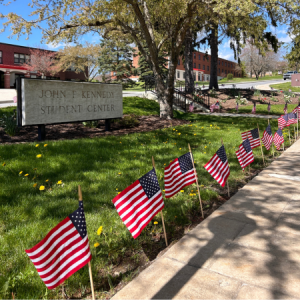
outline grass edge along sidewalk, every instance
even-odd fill
[[[106,286],[101,286],[101,282],[106,281],[109,274],[113,285],[120,280],[130,280],[132,273],[125,271],[116,279],[113,266],[117,264],[120,258],[130,261],[139,259],[142,252],[151,258],[153,253],[148,249],[150,245],[154,246],[153,238],[162,232],[161,220],[156,217],[144,231],[139,241],[133,240],[114,209],[111,200],[120,191],[149,170],[152,155],[155,157],[159,182],[162,188],[163,169],[170,161],[188,151],[187,143],[191,143],[199,179],[202,199],[205,206],[214,202],[222,191],[203,167],[220,146],[220,138],[223,137],[231,169],[231,176],[229,182],[233,190],[245,183],[244,175],[237,164],[234,151],[241,140],[239,132],[255,128],[256,120],[252,123],[242,118],[224,118],[177,113],[175,117],[189,119],[192,124],[144,133],[121,136],[116,136],[94,139],[84,139],[64,141],[52,141],[45,144],[26,143],[26,144],[0,146],[1,160],[0,182],[3,184],[0,193],[2,204],[0,211],[0,233],[1,237],[0,260],[0,284],[8,286],[5,297],[11,297],[12,290],[18,298],[44,298],[58,297],[61,292],[59,288],[51,292],[47,291],[25,254],[24,249],[29,248],[43,238],[47,232],[72,211],[75,206],[78,183],[82,185],[85,201],[85,209],[93,258],[92,268],[97,291],[107,290]],[[166,210],[164,216],[170,240],[176,239],[175,228],[184,228],[190,224],[192,218],[199,218],[199,202],[195,188],[190,186],[186,188],[176,196],[165,202]],[[89,284],[88,268],[84,268],[68,279],[64,287],[66,294],[83,296]],[[255,152],[256,159],[252,168],[261,169],[262,159],[259,152]],[[266,120],[259,120],[260,128],[266,127]],[[102,234],[97,235],[98,226],[103,226]],[[44,186],[44,190],[39,190],[39,186]],[[275,121],[271,121],[273,126],[277,125]],[[115,148],[115,153],[108,149]],[[126,254],[128,248],[131,252]]]

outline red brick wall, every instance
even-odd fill
[[[17,53],[21,54],[30,55],[30,47],[26,47],[1,43],[0,44],[0,51],[2,51],[2,63],[6,65],[9,65],[20,66],[20,64],[15,64],[14,61],[14,54]],[[54,77],[58,77],[62,80],[74,79],[85,80],[85,77],[83,73],[76,74],[75,72],[71,71],[68,71],[64,72],[58,72],[60,73]],[[50,76],[50,73],[46,75]],[[49,52],[53,52],[55,51],[51,51]],[[1,63],[0,66],[1,68]]]

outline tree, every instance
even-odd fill
[[[268,71],[272,71],[276,70],[277,63],[278,59],[278,55],[273,51],[271,49],[267,52],[263,54],[260,51],[252,42],[253,41],[249,40],[248,41],[245,47],[242,51],[241,58],[245,66],[246,70],[246,72],[251,74],[254,73],[256,77],[257,81],[260,75],[262,75]]]
[[[132,74],[133,70],[132,61],[132,57],[134,53],[134,48],[129,45],[127,41],[122,40],[118,39],[103,39],[100,44],[101,48],[101,54],[98,60],[99,68],[99,73],[104,74],[110,72],[114,72],[114,76],[116,77],[116,81],[121,82],[124,80],[129,78]]]
[[[87,42],[83,45],[67,46],[63,49],[58,52],[56,61],[55,66],[58,71],[74,70],[77,74],[83,72],[85,76],[86,81],[92,81],[98,73],[98,60],[102,49],[100,45],[94,45]]]
[[[289,51],[285,57],[288,61],[289,65],[289,67],[294,67],[296,71],[300,71],[298,67],[300,62],[300,21],[298,20],[293,20],[289,28],[290,36],[294,36],[291,42],[288,46],[288,51]]]
[[[47,74],[54,75],[58,70],[54,67],[54,63],[56,54],[55,52],[51,52],[43,49],[30,49],[30,60],[25,62],[22,66],[23,66],[29,71],[33,72],[37,72],[37,75],[42,77],[43,79]]]

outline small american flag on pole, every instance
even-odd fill
[[[114,203],[115,207],[123,222],[127,227],[134,239],[138,237],[142,231],[157,213],[161,211],[164,207],[163,198],[154,167],[153,169],[132,184],[115,197],[112,201]]]
[[[255,114],[256,112],[256,103],[255,101],[252,109],[252,112],[250,113]]]
[[[277,150],[280,150],[280,147],[283,142],[284,144],[284,139],[283,134],[281,129],[279,128],[277,132],[274,135],[274,143],[276,147]]]
[[[269,150],[272,144],[273,140],[273,138],[270,124],[269,124],[263,134],[262,141],[266,149]]]
[[[177,193],[183,188],[196,182],[195,173],[193,166],[192,160],[191,153],[186,153],[173,161],[166,167],[164,171],[165,193],[165,198],[169,198],[173,196]]]
[[[286,101],[284,108],[284,114],[287,114],[288,109],[287,104],[287,103]]]
[[[227,179],[230,173],[229,165],[228,162],[224,146],[223,144],[218,150],[216,153],[204,167],[219,184],[223,187],[224,187]]]
[[[278,119],[278,128],[283,129],[285,127],[286,127],[288,120],[288,116],[286,115],[281,115]]]
[[[271,110],[271,106],[270,101],[269,101],[267,109],[269,113]]]
[[[285,126],[291,126],[289,125],[297,123],[297,114],[292,112],[292,113],[287,114],[288,118],[287,125]]]
[[[254,161],[254,158],[250,143],[249,139],[246,139],[239,147],[239,149],[236,153],[238,160],[243,170],[243,172],[245,168]]]
[[[260,146],[260,139],[259,135],[258,128],[254,128],[256,129],[251,130],[241,133],[242,139],[243,141],[247,139],[248,138],[250,142],[250,144],[252,148],[253,149]]]
[[[297,114],[298,111],[298,118],[300,115],[300,104],[297,104],[299,105],[295,108],[294,109],[292,112]]]
[[[25,251],[35,266],[39,275],[44,282],[48,289],[53,289],[62,283],[73,274],[88,263],[91,259],[91,255],[90,251],[85,218],[82,201],[79,201],[79,208],[62,221],[47,234],[45,238],[32,248]]]

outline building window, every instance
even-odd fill
[[[194,71],[193,76],[194,81],[196,81],[196,73]]]
[[[203,55],[203,61],[205,61],[205,55]]]
[[[227,62],[225,62],[225,67],[227,67]]]
[[[198,75],[198,81],[201,81],[201,76],[199,72]],[[200,56],[200,55],[199,54],[199,56]]]
[[[196,68],[196,63],[194,63],[194,68]]]
[[[233,64],[231,62],[231,68],[233,68]]]
[[[227,74],[227,70],[225,70],[225,74]]]
[[[207,71],[209,71],[209,66],[207,66]]]
[[[218,62],[219,66],[220,64],[220,59]]]
[[[183,78],[185,78],[185,72],[183,72]]]
[[[30,56],[28,55],[16,53],[14,55],[14,63],[17,64],[21,64],[29,61],[30,60]]]
[[[199,60],[201,59],[200,53],[198,56]]]
[[[203,65],[203,70],[205,70],[205,65]]]
[[[196,54],[194,52],[194,59],[196,59]]]
[[[219,75],[220,73],[220,68],[218,69],[219,71]]]
[[[180,72],[178,70],[177,74],[177,78],[180,78]]]
[[[222,61],[222,67],[224,65],[224,61]]]
[[[222,74],[224,72],[222,68]]]
[[[0,63],[3,64],[2,57],[2,51],[0,51]]]
[[[180,59],[178,59],[178,65],[180,65]]]
[[[198,68],[201,69],[201,65],[199,64],[198,63]]]

